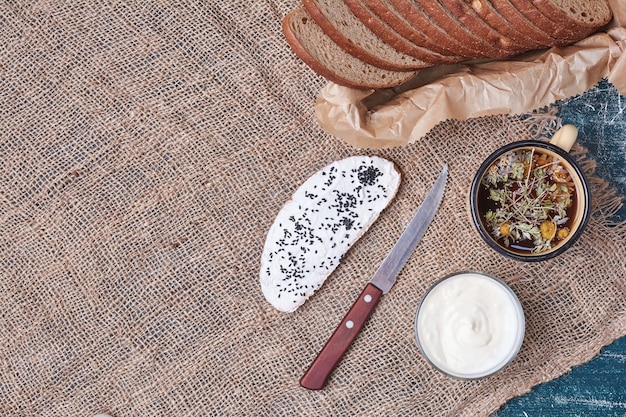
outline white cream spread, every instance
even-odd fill
[[[260,282],[264,296],[276,309],[286,312],[293,312],[320,287],[328,276],[338,265],[343,255],[370,226],[394,197],[400,182],[400,175],[392,162],[378,157],[355,156],[331,163],[313,175],[298,188],[291,200],[284,205],[269,230],[261,259]]]
[[[462,378],[479,378],[490,374],[505,366],[517,353],[521,345],[524,334],[524,317],[522,307],[514,293],[503,283],[488,276],[472,272],[464,272],[450,277],[441,281],[429,291],[420,306],[416,320],[416,329],[418,342],[423,353],[433,365],[450,375]]]

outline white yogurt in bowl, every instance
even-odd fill
[[[478,272],[460,272],[446,277],[431,287],[421,301],[415,319],[415,329],[418,346],[423,355],[433,366],[449,376],[465,379],[474,379],[486,377],[500,370],[510,363],[517,354],[523,342],[525,327],[525,321],[521,303],[509,286],[497,278]]]

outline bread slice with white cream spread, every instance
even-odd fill
[[[268,232],[261,259],[260,274],[261,289],[268,302],[276,309],[283,312],[293,312],[318,290],[332,272],[336,269],[345,253],[370,227],[396,195],[400,182],[400,174],[392,162],[379,157],[353,156],[330,164],[314,174],[297,189],[290,200],[282,207]]]

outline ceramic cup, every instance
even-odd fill
[[[485,273],[470,271],[465,271],[448,275],[430,287],[420,302],[415,318],[415,333],[418,346],[425,359],[436,369],[449,376],[461,379],[479,379],[495,374],[507,366],[516,356],[522,345],[525,332],[525,320],[522,305],[513,290],[501,280]]]
[[[483,162],[473,180],[470,191],[470,215],[479,234],[488,245],[499,253],[520,261],[540,261],[555,257],[571,247],[582,233],[589,219],[591,207],[591,190],[583,172],[572,156],[568,153],[577,136],[577,129],[571,125],[566,125],[554,135],[550,143],[538,141],[521,141],[508,144],[494,152]]]

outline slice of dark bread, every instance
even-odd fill
[[[440,0],[441,4],[449,10],[457,19],[463,23],[475,33],[485,39],[489,39],[494,36],[500,36],[503,42],[510,42],[511,47],[516,47],[521,52],[535,49],[539,49],[544,46],[519,31],[503,18],[499,15],[495,13],[488,13],[482,16],[478,14],[470,4],[470,2],[475,3],[471,0]]]
[[[454,54],[465,57],[469,59],[478,58],[489,57],[489,53],[482,48],[477,47],[470,42],[459,42],[458,39],[448,32],[427,15],[420,5],[413,0],[389,0],[393,7],[411,23],[416,29],[421,30],[435,42],[439,43]]]
[[[341,0],[303,0],[303,4],[308,13],[329,37],[340,47],[350,54],[374,66],[393,71],[411,71],[430,66],[430,64],[398,51],[383,41],[360,21]]]
[[[308,14],[305,9],[296,9],[289,13],[283,20],[282,29],[288,43],[296,55],[316,73],[331,81],[343,86],[359,89],[376,89],[392,87],[407,81],[417,74],[412,72],[398,72],[381,69],[364,62],[350,55],[332,41]]]
[[[551,36],[569,42],[574,42],[582,39],[606,25],[613,17],[608,3],[604,0],[509,0],[515,7],[539,28]]]
[[[463,59],[462,57],[450,55],[443,55],[415,44],[403,37],[371,10],[367,6],[362,0],[343,0],[353,14],[367,27],[382,40],[397,50],[401,52],[421,60],[435,65],[444,64],[457,63]]]
[[[455,55],[454,47],[446,47],[443,45],[453,45],[457,43],[454,40],[438,28],[434,27],[418,27],[414,25],[401,13],[397,10],[390,0],[363,0],[365,5],[375,14],[384,21],[401,35],[415,44],[420,45],[444,55]]]
[[[402,0],[404,1],[419,5],[424,12],[440,27],[448,33],[459,42],[470,45],[474,48],[483,52],[487,58],[506,58],[519,53],[517,50],[511,49],[500,37],[496,36],[486,39],[478,35],[468,28],[448,11],[438,0]]]

